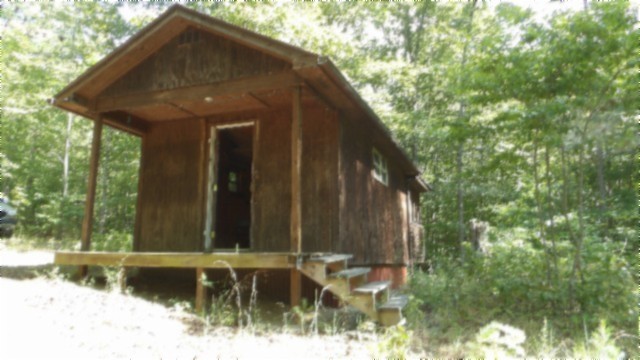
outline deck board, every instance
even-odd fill
[[[86,265],[109,266],[144,267],[173,268],[251,268],[274,269],[286,269],[295,267],[295,255],[287,253],[169,253],[128,252],[56,252],[54,258],[54,265]]]

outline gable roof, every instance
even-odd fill
[[[261,52],[290,64],[292,72],[279,75],[287,81],[297,82],[309,86],[326,101],[339,110],[371,121],[375,128],[384,138],[390,154],[400,165],[407,176],[418,176],[420,172],[404,151],[393,139],[391,133],[376,114],[360,96],[334,64],[327,58],[294,46],[208,16],[180,5],[174,5],[161,15],[65,87],[52,99],[52,103],[58,107],[95,120],[100,110],[109,108],[99,106],[98,97],[104,90],[155,53],[173,39],[188,28],[194,28]],[[111,121],[110,125],[134,132],[144,132],[145,122],[143,118],[129,115]],[[118,117],[119,113],[114,111],[112,118]],[[257,86],[256,82],[251,82],[252,86]],[[419,186],[427,190],[429,186]],[[208,86],[207,91],[213,90]]]

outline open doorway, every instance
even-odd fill
[[[214,229],[212,242],[215,249],[247,249],[251,247],[251,190],[253,155],[254,123],[248,123],[241,126],[218,127],[216,136],[217,144],[217,163],[216,190],[215,209],[213,216]]]

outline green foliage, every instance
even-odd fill
[[[417,274],[413,280],[413,321],[424,321],[420,311],[428,311],[429,326],[443,336],[470,336],[464,328],[478,329],[496,319],[534,333],[548,319],[544,328],[560,339],[596,328],[600,318],[625,333],[634,333],[632,320],[637,319],[630,265],[637,260],[637,169],[635,155],[640,144],[635,127],[639,105],[637,94],[637,6],[626,2],[589,3],[586,10],[557,12],[542,21],[533,12],[512,4],[408,2],[285,3],[187,2],[186,6],[236,24],[331,57],[385,122],[416,163],[425,170],[423,176],[435,189],[422,198],[422,216],[431,273]],[[172,4],[168,3],[22,3],[10,2],[2,6],[2,88],[0,130],[0,189],[20,211],[19,236],[58,240],[79,238],[86,188],[91,124],[47,105],[46,100]],[[95,250],[129,251],[134,224],[140,140],[136,138],[107,128],[103,135],[94,226]],[[489,251],[482,257],[469,249],[468,223],[471,218],[491,224]],[[232,292],[214,300],[220,322],[243,321],[243,316],[230,309]],[[583,346],[607,348],[612,341],[602,330],[599,345],[588,343]]]
[[[230,283],[224,281],[219,283],[211,281],[207,278],[206,273],[202,273],[202,280],[203,286],[209,289],[212,293],[208,310],[206,313],[206,320],[208,324],[213,325],[232,326],[237,325],[241,311],[242,310],[237,308],[239,304],[234,302],[238,295],[239,288],[238,284],[235,280],[235,275],[231,278],[232,282]]]
[[[237,324],[237,317],[238,313],[232,302],[232,297],[233,293],[231,288],[223,291],[216,296],[211,296],[211,302],[207,316],[207,321],[212,325],[233,326]]]
[[[405,359],[409,351],[412,337],[412,332],[404,327],[403,325],[396,325],[386,329],[378,345],[376,356],[382,355],[384,358],[391,359]]]
[[[73,4],[55,3],[5,3],[0,15],[3,25],[2,76],[4,80],[1,99],[3,112],[0,124],[0,163],[3,175],[0,179],[0,190],[6,193],[19,212],[19,231],[28,236],[54,237],[58,239],[79,237],[83,211],[88,164],[90,121],[76,121],[76,117],[49,106],[47,101],[88,67],[96,62],[134,29],[121,18],[118,5],[86,2]],[[108,169],[108,162],[102,165],[100,171],[115,182],[122,177],[131,184],[131,175],[137,175],[137,166],[133,173],[128,169]],[[127,205],[129,191],[114,191],[111,195],[114,201]],[[107,143],[102,146],[128,156],[127,146]],[[133,218],[130,210],[128,215],[113,212],[112,217]],[[126,136],[124,141],[135,145],[136,139]],[[126,231],[125,226],[117,226],[116,231]]]
[[[132,292],[132,288],[126,288],[126,269],[123,267],[102,267],[102,272],[105,278],[105,287],[108,291],[124,293],[129,294]]]
[[[95,234],[92,238],[92,249],[96,251],[128,252],[132,250],[132,234],[115,231],[110,231],[105,234]]]
[[[611,332],[612,330],[607,326],[605,321],[601,321],[597,329],[592,332],[586,343],[579,343],[573,347],[573,356],[577,358],[617,359],[626,358],[625,353],[616,344],[615,340],[612,336]]]
[[[555,330],[556,336],[570,338],[576,334],[582,333],[584,328],[595,329],[601,319],[630,335],[634,332],[637,318],[636,299],[633,293],[635,283],[627,262],[621,254],[619,245],[592,239],[585,243],[581,257],[583,268],[581,276],[572,279],[574,247],[569,243],[556,248],[557,268],[550,279],[546,274],[545,250],[533,239],[499,239],[484,256],[468,250],[463,264],[453,259],[437,261],[430,273],[416,273],[411,282],[414,303],[426,312],[427,326],[443,333],[445,337],[462,335],[461,328],[477,328],[494,320],[515,325],[533,333],[540,332],[539,326],[549,320],[549,325]],[[424,323],[414,323],[413,326],[424,326]]]

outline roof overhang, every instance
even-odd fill
[[[279,91],[285,92],[295,86],[304,86],[309,88],[322,100],[338,110],[362,118],[369,119],[381,135],[389,154],[397,161],[407,176],[417,177],[421,173],[399,144],[394,140],[390,131],[357,92],[336,66],[327,58],[208,16],[179,5],[174,5],[161,15],[69,84],[52,99],[52,104],[60,108],[91,119],[102,116],[107,124],[135,134],[141,134],[147,131],[152,110],[155,117],[163,115],[168,118],[178,115],[181,110],[192,117],[202,117],[233,108],[270,106],[267,100],[260,93]],[[239,79],[217,83],[122,96],[104,96],[100,94],[117,80],[157,51],[189,27],[220,36],[275,57],[291,64],[291,70],[279,73]],[[425,190],[430,189],[422,180],[418,180]],[[164,110],[164,105],[172,105]]]

